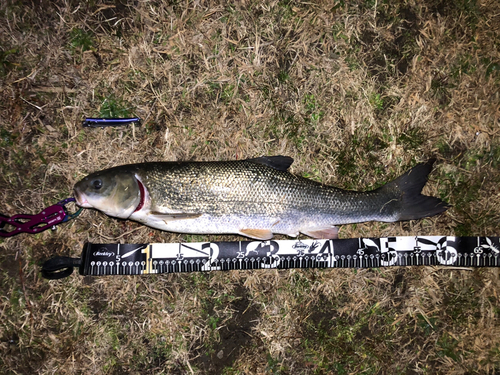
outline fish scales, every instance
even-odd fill
[[[419,194],[432,167],[432,162],[419,165],[394,181],[372,191],[360,192],[339,189],[291,174],[287,170],[293,159],[277,156],[237,161],[215,162],[163,162],[136,164],[113,168],[92,174],[75,185],[75,195],[80,206],[96,208],[110,215],[135,220],[159,229],[187,233],[239,233],[253,238],[266,239],[277,233],[295,236],[300,232],[315,237],[332,237],[336,235],[335,225],[371,221],[381,221],[390,222],[432,216],[445,210],[448,206],[438,199]]]
[[[242,161],[215,163],[151,164],[145,164],[138,168],[137,174],[146,179],[152,200],[156,205],[151,209],[160,211],[164,208],[176,208],[182,211],[193,213],[202,212],[218,215],[235,213],[252,215],[257,214],[275,215],[288,212],[317,213],[329,216],[329,221],[333,224],[338,224],[344,220],[363,220],[377,214],[372,207],[380,207],[387,202],[382,202],[380,197],[372,193],[346,191],[293,175],[287,172],[273,170],[263,165]],[[356,213],[356,218],[347,216]],[[362,211],[368,211],[363,216]]]

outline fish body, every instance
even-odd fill
[[[291,174],[287,170],[294,160],[288,157],[275,156],[235,161],[213,162],[156,162],[119,166],[91,174],[76,184],[74,189],[77,204],[82,207],[97,209],[111,216],[134,220],[161,230],[184,233],[213,234],[232,233],[258,239],[269,239],[276,233],[294,236],[302,233],[315,238],[335,238],[337,233],[336,225],[372,221],[392,222],[415,219],[435,215],[446,210],[447,204],[437,198],[425,196],[420,193],[432,168],[432,162],[420,164],[397,179],[375,190],[363,192],[343,190]]]

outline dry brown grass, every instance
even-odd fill
[[[500,123],[500,5],[494,0],[380,2],[360,0],[346,3],[331,1],[301,3],[284,1],[231,3],[212,1],[110,3],[48,2],[1,2],[0,45],[0,169],[0,198],[2,214],[33,213],[71,195],[73,184],[89,172],[119,164],[159,160],[221,160],[279,154],[294,156],[293,172],[345,188],[365,189],[392,179],[416,163],[433,156],[439,159],[426,192],[449,201],[454,207],[440,217],[407,223],[371,223],[342,227],[341,237],[431,234],[498,235],[500,195]],[[83,278],[78,276],[48,282],[40,278],[40,262],[54,255],[79,255],[84,242],[196,241],[203,237],[163,233],[132,222],[122,222],[88,210],[75,221],[59,226],[59,230],[1,240],[0,372],[8,374],[141,374],[180,373],[207,374],[496,373],[500,372],[499,276],[498,269],[455,270],[436,268],[399,268],[379,270],[313,270],[257,271],[136,277]],[[110,114],[139,116],[144,120],[141,126],[111,129],[82,129],[82,118]],[[209,238],[237,240],[235,236],[214,236]]]

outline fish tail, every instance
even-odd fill
[[[423,195],[421,192],[428,179],[428,176],[436,159],[432,159],[424,163],[419,164],[404,174],[393,181],[387,184],[380,189],[394,192],[398,195],[397,199],[399,208],[397,211],[397,217],[396,221],[400,221],[413,220],[436,215],[445,211],[450,206],[439,198]]]

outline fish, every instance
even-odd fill
[[[236,234],[259,240],[270,240],[275,233],[295,237],[300,233],[313,238],[338,238],[338,225],[375,221],[388,222],[414,220],[436,215],[445,211],[450,206],[438,198],[420,194],[434,165],[434,159],[419,164],[391,182],[371,191],[359,191],[345,190],[292,174],[288,170],[294,160],[287,156],[263,156],[244,160],[196,162],[153,162],[124,165],[92,173],[74,185],[74,196],[79,207],[96,209],[112,217],[133,220],[160,230],[180,233],[201,234]]]

